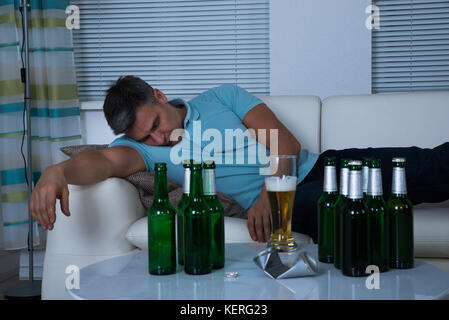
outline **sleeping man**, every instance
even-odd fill
[[[407,181],[408,195],[413,204],[424,202],[438,202],[449,199],[449,141],[432,149],[414,147],[400,148],[379,148],[331,150],[316,154],[302,148],[300,143],[261,100],[236,85],[224,85],[210,89],[188,101],[181,99],[168,100],[164,93],[137,77],[127,76],[120,78],[108,89],[103,108],[106,119],[115,134],[123,134],[103,150],[82,152],[68,160],[49,167],[44,171],[33,191],[30,203],[30,210],[35,220],[46,230],[52,230],[56,219],[55,211],[56,199],[60,199],[61,210],[65,215],[70,216],[68,201],[69,197],[68,184],[83,185],[93,184],[111,177],[124,177],[139,171],[152,171],[156,162],[167,162],[167,176],[182,185],[184,175],[181,159],[216,160],[216,185],[218,190],[232,197],[246,211],[248,232],[254,241],[264,242],[268,241],[271,229],[270,207],[261,168],[267,167],[267,155],[296,155],[298,159],[297,169],[298,177],[292,220],[292,230],[309,235],[317,242],[317,202],[323,187],[323,158],[330,156],[336,157],[337,163],[343,158],[356,159],[371,157],[381,159],[384,190],[391,190],[391,158],[404,157],[407,161]]]

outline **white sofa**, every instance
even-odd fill
[[[316,153],[331,149],[339,149],[351,147],[372,147],[405,146],[434,147],[449,140],[449,91],[425,93],[402,93],[330,97],[322,101],[316,96],[267,96],[261,98],[297,138],[304,148]],[[71,299],[65,290],[66,268],[70,265],[76,265],[81,268],[89,264],[137,250],[125,237],[128,228],[146,213],[139,200],[136,189],[123,179],[112,178],[97,184],[89,186],[69,186],[70,195],[69,203],[72,216],[67,217],[62,214],[57,202],[57,218],[54,229],[48,233],[42,284],[42,299]],[[435,265],[449,272],[449,200],[443,203],[415,206],[414,215],[415,256]],[[246,220],[226,217],[225,228],[227,242],[251,242],[246,226]],[[298,242],[311,242],[310,238],[304,235],[294,234]]]

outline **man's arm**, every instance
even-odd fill
[[[270,129],[278,129],[277,154],[282,155],[295,155],[299,157],[299,153],[301,148],[300,144],[290,131],[281,123],[270,109],[264,104],[259,104],[250,110],[245,116],[243,122],[246,127],[250,129],[254,129],[256,133],[256,138],[259,142],[264,144],[270,151],[270,155],[274,155],[275,147],[270,145]],[[257,200],[247,213],[248,217],[247,227],[251,237],[255,241],[264,242],[268,241],[271,230],[271,218],[269,201],[265,186],[264,186]],[[266,129],[266,141],[260,141],[257,135],[258,129]]]
[[[256,134],[256,139],[270,149],[270,155],[274,155],[272,146],[270,144],[270,129],[278,129],[278,155],[294,155],[299,156],[301,145],[290,131],[279,121],[274,113],[264,104],[259,104],[250,110],[245,116],[243,120],[244,125],[248,128],[254,129]],[[258,133],[258,129],[266,129],[266,142],[259,141]]]
[[[137,151],[129,147],[118,146],[97,151],[88,151],[82,152],[68,160],[49,167],[44,171],[32,193],[30,203],[30,210],[34,219],[42,226],[44,230],[52,230],[56,219],[55,211],[56,199],[60,199],[61,210],[66,216],[70,216],[68,201],[69,192],[68,189],[68,184],[83,185],[93,184],[104,180],[110,177],[125,177],[133,173],[146,169],[144,161]]]

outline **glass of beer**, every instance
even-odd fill
[[[292,213],[297,183],[297,157],[288,155],[270,156],[270,174],[265,179],[265,184],[271,208],[271,233],[268,246],[273,247],[281,251],[286,252],[297,250],[297,245],[294,240],[291,229]]]

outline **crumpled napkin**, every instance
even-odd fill
[[[260,268],[269,276],[274,279],[294,278],[308,276],[313,276],[317,274],[318,270],[316,259],[309,253],[303,250],[297,250],[293,252],[280,252],[276,249],[272,247],[268,247],[268,248],[259,253],[253,260],[259,268]]]

